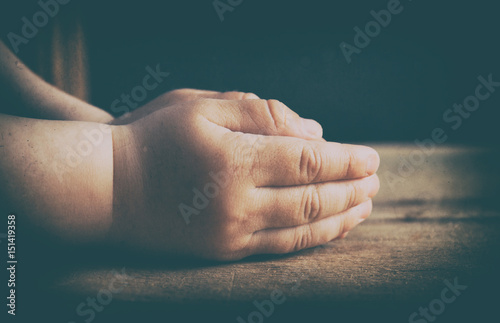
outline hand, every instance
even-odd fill
[[[183,102],[193,101],[201,99],[239,100],[252,99],[259,99],[259,97],[252,93],[236,92],[238,91],[223,92],[189,89],[178,89],[163,94],[138,109],[124,115],[111,122],[111,124],[119,125],[122,124],[127,124],[137,120],[160,109]]]
[[[253,254],[272,253],[287,253],[323,244],[343,235],[369,216],[372,207],[371,199],[379,190],[379,180],[375,173],[379,164],[378,153],[367,147],[319,141],[322,135],[321,126],[314,121],[303,119],[283,104],[274,100],[218,100],[204,99],[176,104],[167,109],[158,110],[131,124],[113,127],[114,151],[114,238],[123,241],[138,249],[222,260],[236,260]]]

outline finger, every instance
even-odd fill
[[[205,90],[201,90],[186,88],[173,90],[154,99],[143,106],[132,115],[129,113],[116,120],[112,124],[121,124],[130,123],[152,113],[157,110],[176,104],[190,101],[194,101],[204,99],[235,100],[260,99],[257,95],[250,93],[238,92],[234,91],[228,92],[222,92]]]
[[[235,91],[230,91],[228,92],[219,92],[219,95],[215,97],[211,97],[214,98],[228,100],[251,100],[260,99],[256,94],[252,93],[241,92]]]
[[[376,151],[370,147],[317,141],[309,141],[296,138],[280,137],[261,137],[253,146],[253,150],[249,153],[249,157],[241,161],[246,163],[255,185],[259,187],[266,186],[282,186],[303,185],[331,181],[360,178],[374,174],[379,167],[380,159]]]
[[[278,254],[294,252],[300,250],[317,246],[324,244],[334,239],[351,230],[357,225],[363,221],[370,215],[372,208],[372,201],[369,200],[339,214],[328,217],[316,222],[295,227],[279,229],[271,229],[255,232],[252,237],[249,247],[252,254]]]
[[[252,93],[238,92],[236,91],[224,92],[205,90],[192,89],[188,88],[184,88],[171,91],[160,97],[156,99],[155,106],[166,106],[176,104],[181,102],[192,101],[203,99],[237,100],[258,99],[260,98]]]
[[[265,229],[292,227],[315,222],[327,217],[340,213],[353,207],[374,197],[378,191],[380,183],[377,175],[373,175],[362,179],[297,186],[274,188],[258,188],[256,196],[259,203],[255,203],[256,207],[248,215],[255,220],[256,227],[252,230],[254,231]]]
[[[184,88],[182,89],[173,90],[162,97],[163,101],[160,103],[163,105],[170,105],[182,102],[191,101],[197,100],[205,98],[211,98],[216,99],[223,94],[217,91],[201,90]]]
[[[350,233],[348,232],[344,232],[343,234],[334,239],[334,240],[338,240],[343,239]]]
[[[289,136],[307,139],[318,139],[322,137],[323,131],[321,125],[314,120],[301,118],[299,115],[282,103],[276,100],[217,100],[202,105],[206,118],[215,123],[236,132],[241,132],[266,135],[279,136]]]
[[[191,101],[203,99],[209,99],[232,100],[237,100],[260,99],[257,95],[253,93],[240,92],[236,91],[223,92],[206,90],[202,90],[192,89],[187,88],[185,89],[180,89],[172,91],[167,94],[165,98],[166,102],[162,102],[169,105],[181,102]]]
[[[222,93],[215,91],[201,90],[186,88],[178,89],[166,93],[151,101],[148,105],[152,103],[156,106],[164,107],[170,105],[176,104],[177,103],[196,100],[202,98],[215,98]]]
[[[121,117],[127,116],[125,120],[127,124],[150,114],[158,110],[178,103],[190,101],[194,101],[203,98],[219,98],[217,97],[223,94],[221,92],[184,88],[182,89],[178,89],[165,93],[154,99],[149,102],[136,111],[131,115],[126,116],[127,114]],[[119,124],[123,124],[120,121]]]

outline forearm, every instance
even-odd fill
[[[24,218],[38,228],[64,241],[77,242],[97,242],[105,239],[112,223],[113,181],[113,162],[112,137],[110,127],[101,124],[85,122],[40,120],[8,116],[0,113],[0,195],[2,215],[14,211],[20,218]]]
[[[16,107],[17,115],[27,116],[37,118],[57,120],[67,120],[97,122],[107,123],[113,120],[113,117],[108,113],[64,92],[49,84],[36,75],[27,67],[0,41],[0,91],[4,97],[8,97],[9,101]]]

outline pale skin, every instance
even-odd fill
[[[328,142],[322,139],[322,128],[317,122],[302,118],[281,102],[274,100],[262,100],[253,94],[237,92],[220,92],[185,89],[167,93],[120,119],[115,119],[107,113],[48,85],[24,67],[19,69],[18,59],[0,42],[0,82],[15,94],[10,98],[34,118],[23,118],[0,114],[0,197],[9,204],[2,203],[2,215],[12,210],[61,240],[76,243],[118,244],[136,250],[217,260],[232,261],[256,254],[282,254],[317,246],[343,237],[371,214],[372,200],[380,187],[376,172],[380,162],[377,152],[369,147]],[[112,125],[102,132],[102,141],[74,167],[65,168],[62,182],[53,169],[54,163],[68,167],[64,159],[69,147],[77,147],[85,138],[81,133],[97,131],[105,122]],[[199,209],[193,201],[194,190],[203,191],[207,185],[218,188]],[[183,207],[197,212],[182,212]],[[214,180],[215,174],[224,181]]]

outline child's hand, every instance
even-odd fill
[[[378,192],[379,180],[375,173],[379,164],[378,154],[372,148],[319,141],[322,135],[321,126],[314,121],[302,119],[280,102],[272,100],[220,100],[204,99],[176,104],[167,109],[160,109],[131,124],[113,127],[114,153],[114,196],[113,237],[139,249],[223,260],[236,260],[253,254],[268,253],[286,253],[323,244],[344,234],[366,218],[371,212],[371,198]]]

